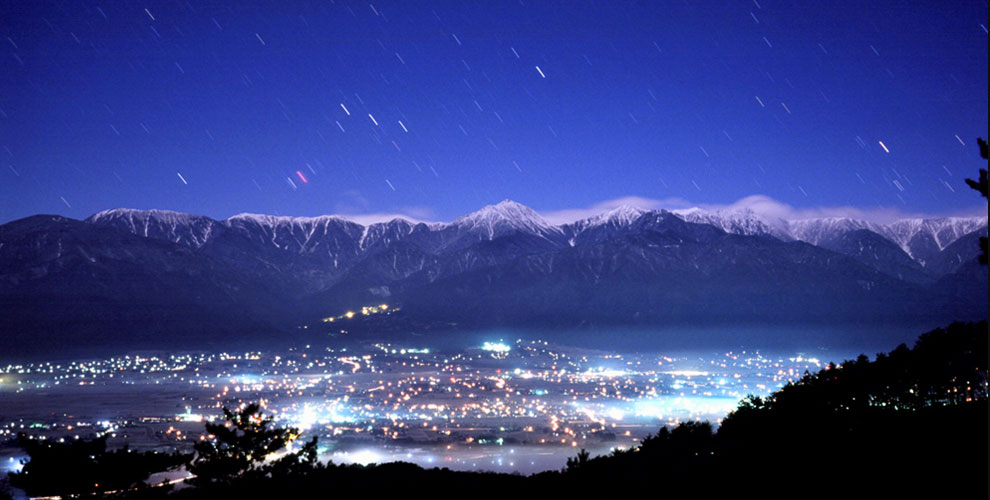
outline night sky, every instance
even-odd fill
[[[633,196],[646,203],[725,205],[758,193],[798,209],[845,206],[910,214],[985,214],[986,203],[963,183],[982,166],[975,139],[988,136],[988,45],[986,1],[919,1],[557,2],[441,2],[69,1],[11,0],[0,4],[0,223],[42,212],[79,218],[114,207],[172,209],[223,218],[242,212],[308,216],[324,214],[403,214],[420,219],[447,220],[509,197],[547,214]]]

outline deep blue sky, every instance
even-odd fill
[[[405,213],[443,221],[508,197],[543,211],[587,206],[618,197],[680,198],[701,204],[727,204],[748,195],[763,194],[799,208],[842,205],[941,214],[980,210],[986,204],[962,182],[982,165],[974,138],[988,134],[986,1],[923,1],[555,2],[444,2],[64,1],[13,0],[0,8],[0,223],[36,213],[58,213],[78,218],[113,207],[174,209],[223,218],[243,211],[307,216],[329,213]]]

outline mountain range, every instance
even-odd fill
[[[398,219],[365,226],[336,216],[300,217],[242,214],[224,220],[164,210],[107,209],[81,221],[53,215],[38,215],[0,225],[0,328],[10,352],[109,346],[152,347],[168,343],[218,346],[244,339],[279,339],[341,331],[319,319],[386,302],[398,313],[348,322],[346,331],[376,330],[415,331],[424,329],[502,326],[571,326],[703,324],[879,324],[981,319],[987,316],[987,270],[976,262],[979,236],[987,233],[987,218],[904,219],[888,224],[845,218],[783,220],[748,211],[648,210],[626,206],[564,225],[551,224],[529,207],[507,200],[445,223],[424,223]]]

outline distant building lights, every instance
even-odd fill
[[[509,345],[499,342],[485,342],[482,346],[482,350],[492,352],[500,353],[504,353],[508,352],[512,349]]]

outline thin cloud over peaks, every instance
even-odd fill
[[[849,206],[827,206],[798,208],[761,194],[754,194],[728,204],[696,204],[680,198],[655,199],[635,196],[623,197],[596,203],[586,208],[573,208],[540,212],[547,221],[556,224],[563,224],[591,217],[621,206],[629,206],[649,210],[664,209],[674,211],[697,209],[708,211],[751,211],[762,216],[787,220],[832,217],[845,217],[866,220],[879,223],[887,223],[904,218],[924,218],[954,216],[966,217],[986,215],[985,207],[975,207],[969,210],[946,214],[928,214],[904,211],[896,208],[886,207],[865,208]]]

